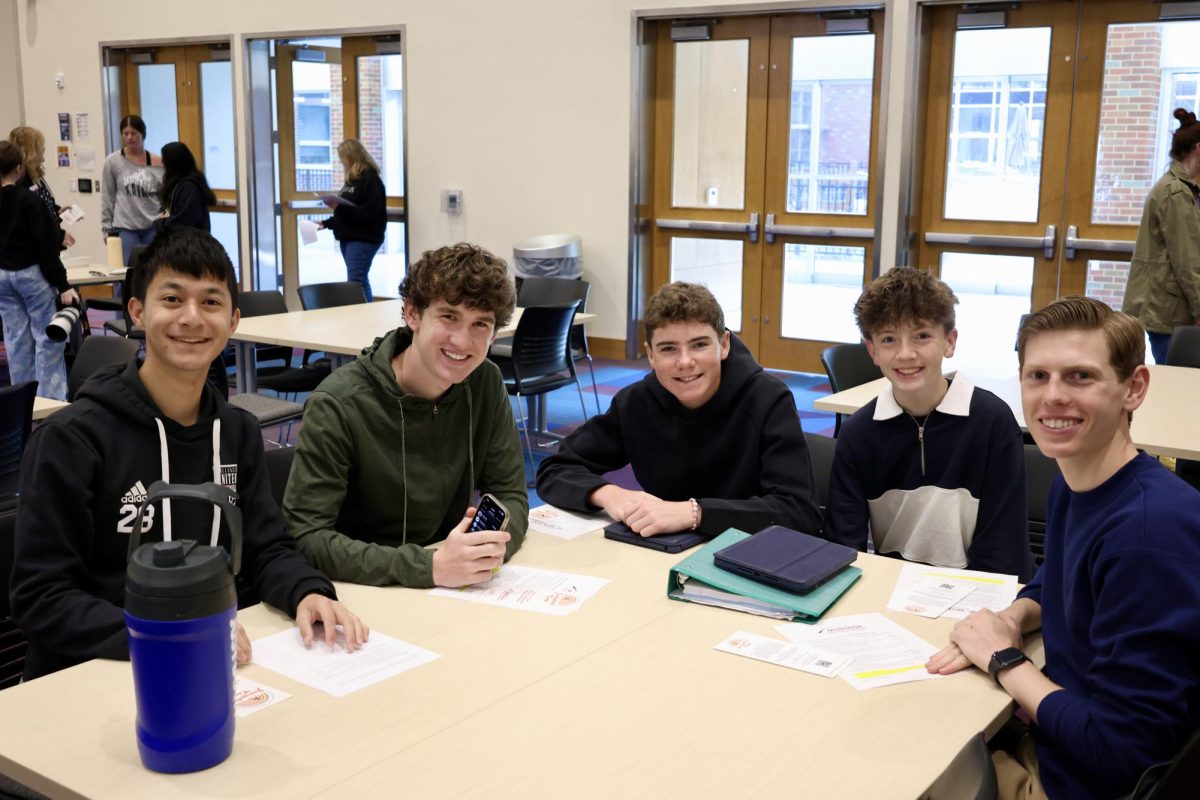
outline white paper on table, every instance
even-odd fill
[[[436,588],[429,590],[430,594],[452,597],[484,604],[564,616],[575,610],[607,583],[606,579],[516,565],[506,564],[487,582],[457,589]]]
[[[606,515],[587,516],[571,512],[547,504],[529,510],[528,529],[567,540],[574,539],[603,527],[612,520]]]
[[[714,649],[826,677],[834,677],[852,661],[851,657],[838,655],[810,647],[803,646],[744,631],[738,631],[726,640],[716,645]]]
[[[342,631],[338,630],[337,641],[332,651],[318,635],[311,648],[304,647],[298,627],[253,641],[253,660],[257,664],[336,697],[340,697],[439,658],[438,654],[374,631],[361,649],[351,653],[346,650]]]
[[[928,577],[944,578],[974,586],[975,590],[940,615],[944,617],[960,619],[984,607],[998,612],[1012,604],[1019,589],[1016,576],[963,569],[956,569],[909,563],[903,565],[891,598],[887,606],[888,610],[903,611],[901,599],[908,595],[915,584]]]
[[[63,208],[59,213],[59,217],[64,225],[71,225],[81,220],[86,216],[84,212],[77,204],[72,204]]]
[[[309,220],[299,220],[299,227],[302,243],[306,245],[315,243],[318,238],[317,234],[318,230],[317,224]]]
[[[923,578],[910,586],[908,592],[899,598],[893,597],[898,607],[888,605],[889,609],[909,613],[928,618],[936,618],[958,604],[976,589],[976,583],[931,575]]]
[[[241,677],[235,677],[234,696],[235,715],[240,718],[251,714],[289,698],[290,694],[258,682]]]
[[[913,681],[936,679],[944,676],[928,673],[924,665],[938,649],[880,613],[869,613],[826,619],[814,625],[791,623],[776,626],[789,640],[801,645],[821,649],[837,655],[852,656],[854,661],[839,674],[841,678],[860,690]]]

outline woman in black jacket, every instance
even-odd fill
[[[45,178],[44,166],[45,148],[45,138],[39,130],[26,126],[18,126],[9,133],[9,140],[22,150],[25,160],[25,170],[20,185],[35,191],[45,204],[59,226],[60,242],[60,249],[67,249],[76,243],[74,237],[63,229],[59,217],[60,209]]]
[[[344,201],[326,200],[326,205],[334,209],[333,215],[319,223],[319,227],[331,230],[338,241],[347,267],[348,279],[361,283],[368,303],[373,299],[368,277],[372,261],[383,242],[386,226],[386,193],[377,164],[358,139],[346,139],[338,146],[338,154],[346,175],[346,182],[337,197]]]
[[[156,221],[155,226],[158,231],[173,225],[196,228],[211,233],[209,206],[215,205],[216,198],[204,175],[198,168],[194,157],[189,148],[181,142],[172,142],[164,146],[161,155],[164,169],[164,180],[160,191],[161,209],[165,216]]]

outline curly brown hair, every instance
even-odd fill
[[[1195,113],[1182,108],[1177,108],[1173,113],[1174,118],[1179,121],[1180,127],[1173,133],[1170,155],[1175,161],[1181,161],[1200,144],[1200,124]]]
[[[948,285],[927,273],[909,267],[897,267],[890,270],[867,286],[855,304],[854,311],[857,324],[864,339],[870,339],[874,332],[905,323],[929,323],[942,326],[947,335],[955,328],[955,305],[959,301]]]
[[[399,288],[401,297],[411,302],[417,311],[422,312],[435,301],[442,300],[452,305],[464,304],[470,308],[495,313],[497,328],[503,327],[511,319],[516,303],[516,295],[513,281],[508,275],[506,262],[485,249],[469,243],[459,243],[423,253],[422,258],[410,267]]]
[[[724,313],[715,298],[705,285],[683,282],[674,282],[661,286],[648,301],[643,317],[646,343],[651,342],[653,334],[656,330],[667,325],[680,322],[696,322],[711,325],[719,337],[725,330]]]

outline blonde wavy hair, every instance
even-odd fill
[[[356,180],[368,166],[378,173],[382,171],[361,142],[356,139],[346,139],[340,143],[337,149],[338,156],[347,164],[347,180]]]
[[[23,154],[26,174],[36,183],[44,178],[44,165],[38,162],[40,153],[44,151],[45,139],[42,133],[37,129],[26,126],[18,126],[9,133],[9,141],[18,146]]]

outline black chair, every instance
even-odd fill
[[[365,303],[367,299],[361,283],[350,281],[302,285],[298,287],[298,293],[303,309],[308,310],[337,307],[349,305]]]
[[[1173,332],[1166,359],[1166,365],[1171,366],[1200,368],[1200,326],[1188,325],[1176,327]],[[1196,488],[1200,488],[1200,461],[1185,459],[1177,459],[1175,471],[1178,476]]]
[[[524,307],[561,304],[575,300],[579,300],[578,313],[586,311],[587,301],[590,291],[590,284],[584,280],[547,277],[531,277],[525,279],[519,289],[518,296],[518,305]],[[569,342],[573,358],[577,361],[586,359],[590,374],[597,414],[601,413],[593,367],[588,345],[585,327],[581,325],[573,325]],[[504,340],[497,340],[497,346],[511,346],[511,337]],[[503,355],[502,348],[497,354]]]
[[[328,360],[312,364],[305,363],[299,368],[290,366],[294,350],[290,347],[275,345],[257,345],[255,351],[257,367],[257,387],[271,390],[281,394],[291,394],[313,391],[331,372]],[[244,292],[239,295],[239,306],[242,317],[251,317],[287,313],[288,309],[282,293],[277,290]],[[282,366],[262,366],[262,361],[283,361]]]
[[[829,491],[831,474],[836,447],[836,440],[823,435],[805,432],[804,436],[809,453],[815,480],[815,485],[819,507],[824,520],[829,501]]]
[[[1036,445],[1025,444],[1025,453],[1029,536],[1031,549],[1036,564],[1040,566],[1043,562],[1050,486],[1061,471],[1056,461],[1044,455]]]
[[[38,384],[35,380],[0,388],[0,513],[15,508],[23,453],[31,431],[34,402]],[[7,573],[0,573],[0,577],[7,581]]]
[[[26,639],[11,617],[11,609],[9,603],[9,588],[12,574],[16,511],[13,509],[0,514],[0,691],[18,684],[21,679],[27,647]]]
[[[103,367],[115,364],[124,364],[136,356],[141,346],[136,339],[106,336],[89,336],[84,339],[68,375],[68,400],[73,402],[79,389],[90,376]]]
[[[286,446],[265,451],[265,463],[270,483],[272,496],[278,506],[282,508],[285,491],[295,453],[295,447]]]
[[[1193,800],[1197,795],[1197,790],[1200,785],[1200,731],[1196,731],[1171,762],[1150,767],[1143,774],[1133,792],[1125,800]]]
[[[998,793],[997,779],[991,756],[983,732],[972,737],[956,756],[938,779],[920,796],[920,800],[995,800]]]
[[[864,343],[833,345],[822,352],[821,361],[829,380],[832,392],[837,393],[883,377],[882,371],[873,362]],[[834,438],[839,434],[843,415],[837,414],[835,422]]]
[[[135,339],[144,339],[144,332],[135,326],[128,312],[128,300],[132,295],[132,284],[135,272],[139,268],[147,245],[137,245],[130,251],[129,267],[120,284],[121,288],[120,297],[117,301],[117,307],[113,309],[121,311],[121,319],[104,322],[105,329],[124,337]]]
[[[524,310],[513,338],[511,359],[500,360],[499,365],[509,394],[516,397],[520,406],[520,398],[541,395],[572,384],[576,384],[584,420],[588,415],[574,365],[567,345],[574,316],[579,304],[577,300],[564,304],[528,307]],[[536,471],[529,428],[525,415],[521,413],[519,420],[524,436],[532,471]]]

